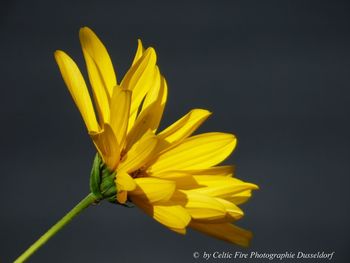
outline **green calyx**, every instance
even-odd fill
[[[92,194],[94,194],[98,201],[105,199],[107,199],[111,202],[115,203],[116,197],[116,193],[117,189],[116,188],[115,181],[116,173],[109,170],[98,153],[97,153],[94,159],[90,177],[90,189]]]

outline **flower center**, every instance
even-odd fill
[[[132,172],[131,174],[130,172],[130,176],[133,178],[137,178],[144,177],[146,176],[146,171],[142,168],[141,168],[137,170]]]

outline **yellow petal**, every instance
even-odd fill
[[[170,228],[175,229],[173,228],[180,229],[185,228],[189,223],[191,220],[191,218],[187,211],[182,207],[180,206],[166,206],[157,205],[153,206],[153,218],[159,222]]]
[[[186,228],[176,229],[178,228],[172,228],[168,227],[169,229],[179,234],[185,235],[186,233]]]
[[[174,146],[178,143],[192,134],[212,113],[208,111],[203,109],[193,109],[188,113],[180,119],[170,126],[158,134],[159,138],[164,141],[162,146],[162,148],[166,148],[170,145]]]
[[[226,165],[228,166],[219,166],[211,167],[206,169],[192,170],[169,170],[158,173],[152,174],[150,176],[159,178],[170,179],[178,180],[180,178],[184,180],[193,181],[196,185],[197,183],[193,178],[193,176],[197,176],[201,175],[206,176],[220,176],[231,177],[233,173],[234,169],[234,166]]]
[[[133,145],[123,158],[118,168],[118,172],[122,170],[130,173],[131,172],[138,170],[140,168],[145,164],[152,158],[152,154],[156,147],[157,143],[157,139],[152,132],[147,132],[138,142]]]
[[[74,61],[66,54],[62,51],[55,51],[55,58],[61,72],[63,79],[67,86],[73,99],[79,110],[81,114],[89,132],[99,132],[99,127],[94,111],[92,102],[89,93],[82,75],[80,71]]]
[[[126,203],[127,199],[127,191],[121,191],[117,192],[116,198],[119,203],[122,204]]]
[[[148,203],[141,200],[135,197],[131,197],[132,202],[145,212],[147,214],[153,217],[157,221],[162,224],[174,231],[174,229],[184,229],[188,225],[191,220],[191,218],[187,211],[182,207],[178,205],[171,205],[167,206],[159,205],[153,205],[153,206]]]
[[[210,186],[212,185],[225,183],[226,184],[242,184],[246,183],[236,178],[231,177],[223,175],[193,175],[194,179],[201,185]]]
[[[130,110],[130,115],[128,127],[128,130],[130,130],[134,123],[136,118],[139,107],[146,94],[152,86],[154,82],[154,73],[156,62],[156,54],[153,48],[148,48],[143,54],[141,58],[132,66],[126,74],[122,81],[121,85],[123,89],[127,89],[132,91],[132,98]]]
[[[175,190],[176,184],[173,182],[169,180],[165,180],[154,178],[136,178],[134,180],[137,186],[134,190],[129,192],[130,196],[136,196],[136,197],[148,200],[148,202],[153,203],[161,201],[166,201],[170,199],[170,198],[173,194]]]
[[[147,94],[144,102],[143,103],[143,107],[134,125],[128,134],[128,145],[126,146],[126,150],[133,144],[142,137],[145,132],[149,130],[155,131],[158,127],[162,116],[165,104],[167,93],[166,85],[163,77],[161,84],[161,80],[159,70],[156,70],[158,77],[158,83],[155,83],[155,86]],[[152,97],[151,100],[147,98]]]
[[[171,176],[171,171],[169,171],[169,175],[166,177],[162,177],[165,179],[170,179],[176,182],[177,188],[185,190],[191,190],[204,193],[208,191],[209,192],[214,191],[216,188],[218,192],[221,188],[226,194],[230,196],[236,193],[241,193],[239,192],[244,191],[247,189],[254,190],[258,189],[258,186],[254,184],[244,182],[236,178],[226,176],[206,175],[193,175],[189,173],[185,173],[188,171],[183,171],[183,174],[179,174],[178,176]],[[167,174],[167,172],[164,172],[159,175]]]
[[[137,186],[135,180],[127,173],[122,171],[118,173],[117,174],[115,181],[116,185],[118,191],[123,191],[123,190],[127,191],[131,191],[135,189],[136,187]]]
[[[200,189],[198,188],[205,187],[205,185],[200,185],[197,181],[194,176],[189,173],[187,173],[184,170],[182,174],[180,172],[176,173],[172,171],[167,171],[159,174],[157,173],[150,175],[152,176],[171,180],[175,182],[178,189],[183,190]]]
[[[87,27],[82,27],[79,32],[80,40],[84,54],[84,56],[88,55],[93,60],[94,64],[89,63],[86,61],[90,79],[92,86],[101,84],[98,81],[103,84],[106,91],[111,98],[113,92],[113,88],[117,85],[116,75],[109,55],[105,47],[101,41],[91,29]],[[94,76],[98,76],[98,79],[93,78]],[[90,76],[90,73],[94,74]]]
[[[225,196],[225,200],[226,199],[235,204],[239,205],[244,203],[251,197],[252,193],[252,191],[250,190],[245,190],[247,191],[242,191],[234,194],[230,196]]]
[[[138,45],[137,50],[134,57],[132,64],[133,65],[140,59],[144,51],[143,44],[142,46],[142,42],[139,38],[138,40]]]
[[[203,175],[199,176],[195,176],[187,171],[180,171],[177,173],[173,171],[167,171],[159,174],[152,174],[152,177],[157,177],[165,179],[169,179],[176,182],[177,188],[183,190],[192,190],[196,191],[203,188],[217,186],[223,186],[226,188],[231,189],[237,185],[244,182],[234,179],[230,180],[230,177],[224,176],[216,176],[212,175],[208,176]]]
[[[161,111],[162,111],[166,102],[167,96],[167,84],[165,79],[160,73],[159,69],[156,65],[155,67],[154,74],[154,78],[153,85],[149,91],[146,95],[144,101],[142,105],[141,113],[149,107],[155,103],[159,105],[158,107],[162,106]]]
[[[231,196],[237,193],[248,190],[254,190],[258,189],[258,186],[254,184],[244,182],[235,178],[228,177],[222,176],[192,176],[198,185],[199,188],[194,188],[193,182],[187,184],[186,186],[185,181],[182,186],[177,181],[177,187],[184,189],[190,189],[190,191],[210,196],[215,197],[222,197],[226,198],[226,196]]]
[[[115,79],[113,84],[105,82],[109,80],[107,75],[109,75],[110,67],[114,75],[114,71],[110,59],[106,50],[104,46],[93,32],[89,28],[85,27],[79,31],[80,40],[86,64],[89,78],[91,84],[97,110],[98,111],[100,124],[107,123],[109,122],[109,99],[111,96],[112,89],[116,84]],[[108,85],[112,85],[109,89],[108,91]]]
[[[177,192],[171,198],[170,202],[183,206],[189,213],[193,219],[204,220],[212,220],[226,217],[226,207],[214,198],[200,194],[181,191],[182,192]]]
[[[193,175],[186,171],[168,170],[170,171],[166,171],[159,173],[155,173],[151,175],[150,176],[158,178],[169,179],[173,180],[174,179],[184,178],[193,177],[191,176]]]
[[[219,166],[211,167],[206,169],[194,170],[190,170],[186,171],[190,174],[195,175],[205,175],[224,176],[233,176],[234,170],[234,166],[230,165],[226,165],[224,166]]]
[[[249,231],[238,227],[229,223],[215,224],[209,224],[192,221],[190,224],[190,227],[198,231],[202,232],[206,234],[225,241],[239,245],[244,247],[248,247],[253,234]]]
[[[189,137],[180,144],[161,155],[151,166],[148,171],[153,174],[162,172],[168,170],[203,169],[213,166],[223,161],[234,150],[236,143],[236,139],[232,134],[218,133],[205,133],[197,136]]]
[[[131,100],[132,95],[130,90],[124,90],[120,87],[115,87],[114,93],[113,93],[111,101],[111,109],[110,124],[116,136],[118,142],[121,148],[123,148],[127,130]]]
[[[90,135],[98,151],[104,162],[110,170],[114,171],[118,164],[120,159],[120,149],[116,138],[113,132],[111,127],[107,124],[105,124],[103,129],[101,132],[97,133],[90,133]]]
[[[233,218],[233,219],[237,220],[243,217],[244,213],[239,207],[234,204],[233,203],[221,198],[215,198],[215,200],[221,203],[221,204],[225,209],[228,216]]]

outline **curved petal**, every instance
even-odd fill
[[[226,199],[231,202],[237,205],[239,205],[245,203],[252,195],[252,190],[246,190],[234,194],[230,196],[225,196],[225,200]]]
[[[132,93],[128,90],[124,90],[120,87],[115,87],[114,93],[113,93],[111,101],[111,109],[110,124],[115,134],[121,149],[123,149],[126,136],[127,128],[129,117],[130,108],[131,100]]]
[[[128,130],[130,130],[134,123],[136,118],[139,107],[146,94],[152,86],[154,82],[154,73],[156,62],[156,54],[153,48],[148,48],[143,54],[139,60],[132,66],[126,74],[121,83],[121,87],[132,91],[132,98],[130,110],[130,115],[129,119]]]
[[[167,94],[167,84],[165,79],[161,74],[159,70],[158,66],[155,66],[154,77],[154,82],[152,87],[146,95],[144,100],[140,114],[150,106],[156,103],[163,106],[162,108],[164,108],[165,102],[166,104]]]
[[[239,245],[244,247],[248,247],[253,234],[249,231],[238,227],[229,223],[212,224],[202,223],[201,223],[193,221],[190,223],[190,227],[196,230],[206,234],[225,241]]]
[[[186,227],[189,223],[191,220],[191,218],[187,211],[182,207],[180,206],[166,206],[157,205],[153,206],[153,218],[164,225],[172,229],[182,229]]]
[[[190,189],[187,191],[190,191],[210,196],[215,197],[221,197],[226,198],[226,196],[231,196],[240,192],[250,190],[254,190],[258,189],[258,186],[254,184],[244,182],[235,178],[228,177],[222,176],[193,176],[194,181],[198,184],[195,186],[193,182],[189,182],[186,186],[186,182],[183,182],[183,185],[177,182],[177,187],[184,189]]]
[[[147,163],[152,157],[152,154],[156,148],[157,143],[157,139],[152,132],[147,132],[139,141],[135,143],[122,159],[120,164],[118,168],[118,171],[122,171],[122,170],[130,173],[137,170]]]
[[[183,206],[189,213],[193,219],[200,220],[204,220],[208,221],[216,219],[223,218],[226,216],[226,211],[225,206],[218,201],[214,198],[207,196],[195,193],[181,191],[174,194],[169,202]]]
[[[170,199],[174,192],[176,187],[175,183],[169,180],[165,180],[154,178],[136,178],[134,180],[137,186],[134,190],[129,192],[130,196],[136,196],[136,197],[148,200],[148,202],[153,203],[161,201],[166,201]]]
[[[125,204],[127,200],[128,195],[127,194],[128,192],[124,190],[120,191],[118,191],[116,195],[116,200],[121,204]]]
[[[113,92],[113,88],[117,85],[116,75],[113,67],[112,62],[106,48],[101,41],[97,36],[89,27],[84,27],[80,29],[79,35],[81,44],[86,62],[89,75],[90,82],[94,90],[97,89],[102,89],[111,97]]]
[[[86,126],[89,132],[99,132],[99,126],[94,111],[93,106],[86,84],[82,75],[80,71],[74,61],[65,53],[63,51],[57,50],[54,54],[57,63],[61,72],[63,79],[67,86],[70,93],[82,116]]]
[[[159,173],[150,174],[149,176],[158,178],[165,179],[175,180],[180,178],[184,178],[187,179],[188,177],[192,177],[192,175],[186,171],[170,170],[168,171],[166,171]]]
[[[236,139],[234,135],[223,133],[207,133],[191,137],[190,137],[185,140],[179,145],[160,155],[149,168],[148,171],[153,174],[162,172],[167,170],[204,169],[215,165],[221,162],[228,157],[236,146]]]
[[[166,148],[171,145],[173,146],[180,142],[192,134],[211,114],[208,110],[200,109],[193,109],[188,113],[180,119],[164,130],[158,134],[159,138],[164,141],[162,147],[162,148]]]
[[[185,235],[186,233],[186,228],[172,228],[168,227],[169,229],[179,234]]]
[[[117,174],[115,181],[117,191],[116,198],[119,203],[123,204],[127,201],[128,193],[127,191],[131,191],[133,190],[137,187],[136,183],[132,177],[127,173],[123,171],[122,171],[118,173]]]
[[[226,165],[224,166],[218,166],[212,167],[205,169],[194,170],[190,170],[186,171],[190,174],[195,175],[205,175],[222,176],[226,176],[230,177],[233,176],[234,170],[234,166],[230,165]]]
[[[194,181],[193,176],[220,176],[231,177],[233,173],[234,169],[234,166],[226,165],[228,166],[219,166],[211,167],[206,169],[190,170],[168,170],[158,173],[150,174],[150,176],[159,178],[170,179],[178,180],[181,179],[186,180],[190,180]]]
[[[233,203],[221,198],[215,198],[215,200],[219,202],[225,209],[225,210],[229,217],[234,218],[232,219],[237,220],[243,217],[244,213],[240,208]]]
[[[119,146],[116,138],[111,127],[107,124],[105,124],[103,129],[101,132],[95,133],[90,133],[90,135],[98,151],[104,162],[110,170],[114,171],[118,164],[120,159],[120,148]]]
[[[165,104],[167,93],[167,89],[166,84],[164,78],[162,78],[162,83],[159,71],[160,70],[156,70],[158,80],[154,87],[147,93],[142,109],[128,135],[126,150],[138,140],[143,134],[149,130],[155,131],[158,127],[162,116]]]
[[[125,190],[126,191],[131,191],[135,189],[136,189],[137,185],[135,181],[128,173],[121,171],[121,172],[117,174],[115,181],[118,192],[119,191]]]
[[[134,57],[132,64],[132,66],[140,59],[143,54],[144,50],[144,48],[142,44],[142,42],[139,38],[138,41],[138,45],[137,50]]]
[[[131,197],[132,202],[145,212],[147,214],[153,217],[157,221],[162,224],[174,231],[176,229],[180,230],[185,228],[191,222],[191,218],[187,211],[182,207],[178,205],[171,205],[167,206],[161,205],[152,205],[139,199],[135,197]]]

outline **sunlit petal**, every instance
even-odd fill
[[[118,173],[115,180],[117,189],[119,191],[123,191],[123,190],[127,191],[131,191],[135,189],[137,186],[137,185],[134,179],[127,173],[123,171],[122,171]]]
[[[113,92],[113,88],[117,85],[116,75],[109,55],[104,45],[101,41],[91,29],[87,27],[80,28],[79,36],[85,59],[86,59],[87,54],[94,63],[86,61],[89,74],[90,84],[97,89],[102,85],[104,86],[100,88],[106,89],[107,94],[111,97]]]
[[[116,87],[111,100],[111,113],[110,124],[116,136],[119,145],[123,149],[126,137],[127,127],[129,118],[129,114],[131,101],[131,97],[132,95],[130,90],[124,90],[120,87]]]
[[[67,54],[59,50],[55,52],[55,58],[61,72],[63,79],[67,86],[73,99],[79,110],[81,114],[89,132],[99,132],[99,127],[94,110],[93,106],[86,84],[82,75],[79,69],[75,63]]]
[[[188,113],[180,119],[158,134],[160,141],[160,145],[157,147],[162,148],[158,151],[168,148],[170,146],[174,147],[183,140],[185,139],[193,133],[211,114],[208,110],[200,109],[193,109]]]
[[[204,169],[213,166],[221,162],[228,157],[236,146],[236,139],[233,135],[224,133],[204,133],[206,134],[197,135],[186,139],[179,145],[166,152],[156,159],[154,164],[151,165],[148,171],[151,173],[159,173],[167,170]]]
[[[144,50],[144,48],[142,44],[142,42],[139,38],[138,41],[138,45],[137,50],[134,57],[132,64],[132,66],[140,59],[143,54]]]

